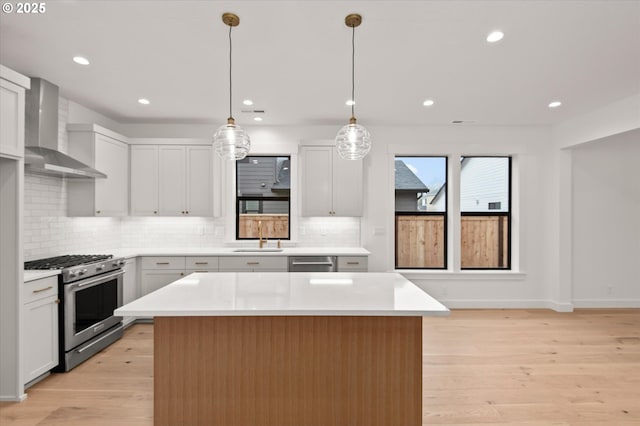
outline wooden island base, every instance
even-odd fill
[[[167,317],[157,316],[154,328],[154,425],[258,426],[418,426],[422,424],[422,318],[401,316],[282,316]]]

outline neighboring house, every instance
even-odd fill
[[[426,200],[425,195],[429,192],[429,188],[412,172],[402,160],[395,160],[395,211],[400,212],[405,212],[426,211]]]
[[[289,159],[285,157],[247,157],[237,163],[238,180],[238,196],[244,197],[241,213],[256,213],[267,214],[288,213],[288,203],[284,203],[277,198],[289,197],[290,183]]]
[[[486,157],[464,157],[461,162],[461,175],[460,206],[462,212],[508,212],[508,193],[509,183],[508,168],[504,167],[504,158]],[[438,191],[431,201],[429,210],[443,210],[446,199],[445,195],[446,182]]]

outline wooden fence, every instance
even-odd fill
[[[445,268],[444,261],[444,220],[443,216],[419,215],[401,215],[396,217],[396,268]],[[508,264],[508,218],[504,216],[463,216],[461,223],[461,267],[466,268],[506,268]]]
[[[413,267],[422,268],[440,268],[444,267],[444,249],[445,245],[444,232],[444,216],[410,215],[401,215],[396,217],[396,267],[403,268]]]
[[[263,238],[276,239],[284,239],[289,238],[289,218],[288,214],[240,214],[239,227],[239,238],[259,238],[258,223],[262,222],[262,234]]]

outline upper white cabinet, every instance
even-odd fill
[[[69,135],[68,151],[71,156],[106,174],[108,178],[86,179],[68,179],[68,216],[126,216],[128,212],[129,170],[129,150],[125,137],[93,124],[69,124],[67,128]]]
[[[213,177],[212,172],[213,166],[212,148],[208,145],[131,145],[131,214],[145,216],[213,216]]]
[[[149,216],[158,215],[158,146],[150,145],[130,145],[131,174],[131,198],[130,203],[132,216]]]
[[[1,65],[0,67],[0,156],[15,158],[24,158],[25,105],[25,89],[30,88],[30,79]]]
[[[332,146],[328,145],[316,146],[306,145],[301,147],[301,162],[300,171],[302,184],[301,193],[302,205],[301,212],[302,216],[362,216],[363,169],[362,160],[345,160],[339,157],[337,150]]]

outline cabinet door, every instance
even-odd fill
[[[10,157],[21,158],[24,156],[24,137],[25,125],[24,121],[25,115],[25,93],[23,88],[3,79],[0,79],[0,148],[0,155],[5,155]]]
[[[184,270],[143,270],[141,274],[141,296],[143,296],[161,288],[185,276]]]
[[[185,215],[186,208],[185,197],[186,174],[185,165],[185,146],[159,146],[159,215],[166,216],[181,216]]]
[[[158,165],[158,146],[146,145],[133,145],[130,147],[131,169],[131,215],[148,216],[158,215],[159,206],[158,203],[159,184]]]
[[[368,257],[364,256],[338,256],[338,265],[337,272],[368,272]]]
[[[301,148],[301,168],[300,172],[302,177],[301,197],[302,201],[301,216],[331,216],[333,211],[332,204],[332,168],[333,148],[329,146],[309,146]]]
[[[333,155],[333,166],[332,170],[333,184],[333,215],[338,216],[362,216],[363,182],[363,160],[346,160],[341,158],[335,149]]]
[[[213,216],[213,178],[212,167],[213,159],[211,146],[188,146],[186,149],[186,203],[185,210],[187,215],[192,216]]]
[[[101,216],[126,216],[128,212],[128,186],[129,167],[128,146],[124,143],[100,134],[96,134],[95,141],[95,168],[107,175],[107,179],[95,179],[95,201],[96,215]]]
[[[123,305],[131,302],[137,298],[137,274],[136,259],[134,258],[132,259],[127,259],[125,265],[125,273],[123,279]]]
[[[23,369],[24,381],[27,383],[50,370],[58,365],[58,303],[57,296],[53,296],[35,301],[24,305]]]

